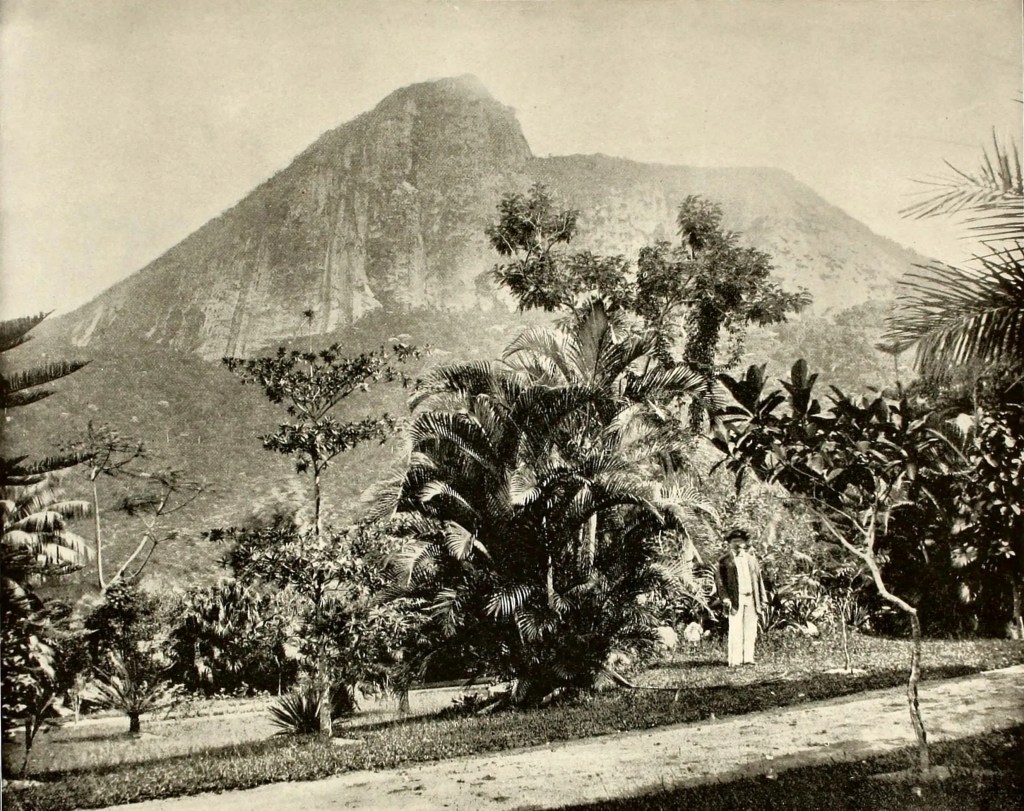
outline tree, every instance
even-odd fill
[[[166,517],[187,508],[207,490],[206,482],[191,477],[182,470],[166,469],[149,472],[132,473],[133,477],[138,484],[134,490],[120,500],[119,509],[130,516],[138,517],[143,525],[142,535],[136,547],[107,582],[107,589],[112,584],[122,581],[133,582],[137,580],[159,546],[163,543],[178,537],[178,530],[163,527]],[[136,562],[144,552],[141,562]]]
[[[102,600],[86,618],[85,627],[89,633],[88,642],[96,676],[97,697],[102,705],[123,712],[129,719],[129,732],[140,732],[141,714],[155,708],[171,698],[173,693],[167,681],[168,664],[162,650],[164,640],[165,622],[159,598],[145,592],[137,583],[125,578],[118,578],[109,585]]]
[[[318,537],[322,531],[321,477],[336,457],[360,444],[375,439],[383,442],[395,431],[395,421],[387,414],[356,421],[340,421],[331,414],[339,404],[357,391],[366,391],[371,384],[400,378],[391,361],[402,361],[418,353],[414,348],[401,344],[394,346],[394,356],[382,349],[352,357],[342,357],[340,345],[335,344],[317,353],[280,350],[274,356],[254,359],[224,358],[223,363],[246,384],[259,385],[272,403],[285,404],[286,413],[297,422],[281,424],[276,432],[262,436],[265,449],[297,457],[297,472],[311,472],[313,487],[314,531]]]
[[[450,650],[471,650],[478,669],[514,682],[511,701],[536,704],[558,695],[588,689],[609,673],[608,654],[622,646],[642,649],[651,642],[657,620],[638,598],[654,590],[680,589],[689,573],[660,561],[655,536],[664,523],[654,503],[657,487],[641,475],[638,460],[627,450],[635,436],[625,429],[627,409],[659,386],[676,394],[692,389],[693,376],[682,370],[643,369],[644,347],[631,339],[619,342],[602,307],[583,314],[573,331],[528,333],[510,347],[506,363],[464,363],[435,369],[423,382],[414,404],[410,463],[381,500],[381,511],[419,516],[421,530],[396,559],[393,594],[420,601],[429,610],[432,627],[439,630],[440,648],[423,654],[423,660]]]
[[[762,251],[738,245],[738,235],[723,229],[721,206],[692,194],[681,203],[677,218],[680,246],[674,249],[666,242],[642,249],[638,263],[636,310],[658,337],[659,358],[664,362],[671,362],[673,346],[685,330],[686,337],[682,360],[712,380],[721,368],[715,364],[721,330],[742,330],[747,324],[766,325],[785,321],[787,314],[803,310],[812,301],[806,291],[787,293],[771,279],[771,257]],[[690,406],[691,428],[699,428],[704,408],[696,399]]]
[[[597,299],[578,310],[575,322],[561,329],[536,327],[523,332],[505,351],[504,360],[510,369],[524,372],[535,385],[588,388],[594,393],[593,399],[564,419],[555,442],[563,454],[583,459],[609,441],[609,430],[618,451],[627,451],[633,459],[668,453],[677,448],[682,437],[677,425],[665,417],[665,409],[706,389],[705,379],[685,365],[666,369],[653,360],[654,344],[650,336],[623,335],[622,325],[602,299]],[[597,516],[594,512],[585,529],[587,555],[592,564],[597,534]]]
[[[743,379],[721,377],[738,404],[725,412],[728,420],[720,429],[714,441],[738,475],[749,469],[762,479],[783,486],[790,496],[805,503],[817,519],[822,532],[866,566],[881,597],[906,615],[911,625],[911,666],[907,691],[910,714],[919,745],[919,767],[923,772],[929,768],[927,737],[920,714],[917,687],[920,678],[921,636],[919,608],[889,590],[884,577],[878,545],[901,514],[925,502],[934,483],[950,475],[949,444],[930,426],[927,414],[914,414],[909,402],[880,396],[858,401],[835,390],[829,410],[812,396],[816,375],[810,375],[803,360],[793,365],[790,380],[782,382],[787,395],[775,390],[765,393],[763,369],[751,367]]]
[[[993,134],[993,152],[984,151],[981,168],[972,174],[950,166],[953,176],[928,182],[934,192],[903,211],[905,215],[916,218],[965,214],[970,234],[980,239],[985,250],[975,257],[975,267],[957,268],[936,261],[922,266],[903,280],[904,294],[900,297],[885,340],[902,347],[917,346],[917,364],[924,373],[979,361],[985,364],[1001,361],[1012,364],[1020,374],[1024,369],[1024,184],[1019,151],[1016,142],[1004,147]]]
[[[108,586],[103,567],[103,545],[98,485],[99,478],[117,478],[134,474],[133,465],[138,461],[146,458],[147,454],[143,443],[123,437],[119,432],[105,425],[98,425],[90,421],[87,426],[85,436],[71,443],[68,449],[76,455],[85,457],[82,465],[92,490],[92,512],[94,527],[94,548],[97,571],[97,584],[102,591]],[[119,575],[125,572],[123,567]]]
[[[597,297],[605,300],[609,312],[627,312],[655,337],[655,357],[665,366],[684,363],[711,381],[717,372],[716,351],[723,328],[740,334],[747,324],[765,325],[784,321],[788,313],[801,311],[811,301],[806,291],[787,293],[771,279],[771,258],[764,252],[738,245],[738,235],[721,228],[722,207],[692,194],[681,203],[677,219],[681,244],[677,248],[664,241],[641,249],[634,280],[629,262],[623,256],[599,257],[588,252],[570,253],[565,247],[576,234],[579,211],[558,210],[544,186],[534,185],[526,197],[515,193],[504,197],[498,207],[499,221],[486,229],[495,250],[512,260],[493,269],[492,277],[516,296],[521,309],[565,310],[580,316]],[[690,402],[691,428],[699,429],[705,405],[698,397]],[[685,333],[686,341],[682,357],[676,359],[673,348]]]
[[[141,731],[141,714],[157,709],[173,700],[180,690],[179,686],[170,684],[165,677],[166,667],[162,666],[155,658],[136,655],[126,657],[119,653],[112,653],[103,665],[98,666],[94,691],[96,703],[100,708],[117,710],[129,718],[129,733],[138,735]]]
[[[387,686],[397,661],[393,655],[405,641],[409,629],[400,606],[375,604],[373,597],[384,585],[383,564],[368,538],[357,530],[315,532],[298,526],[285,517],[260,527],[227,529],[212,534],[212,538],[233,544],[225,560],[241,583],[261,584],[286,598],[294,623],[291,641],[296,646],[299,665],[318,696],[320,735],[331,736],[332,710],[354,709],[356,687]],[[344,701],[332,701],[343,694]]]
[[[979,589],[995,590],[1009,586],[1011,597],[1010,634],[1024,639],[1024,505],[1024,407],[1012,404],[981,417],[968,454],[969,466],[963,477],[956,503],[957,518],[954,535],[953,561],[960,568],[972,568],[980,571]]]

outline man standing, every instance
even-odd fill
[[[728,665],[754,664],[754,655],[758,615],[763,611],[765,600],[764,588],[756,558],[750,551],[749,533],[741,528],[732,528],[725,537],[730,551],[719,560],[716,575],[717,588],[729,617],[728,652]]]

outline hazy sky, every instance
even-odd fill
[[[391,91],[412,82],[469,72],[478,76],[498,100],[515,108],[535,155],[601,152],[643,161],[708,166],[762,165],[784,168],[873,229],[930,255],[957,262],[970,250],[948,221],[904,221],[897,213],[919,187],[912,181],[942,172],[944,160],[973,170],[991,133],[1021,138],[1021,0],[841,0],[837,2],[671,2],[667,0],[494,2],[287,0],[3,0],[0,26],[0,212],[2,216],[0,317],[75,307],[152,260],[285,165],[318,135],[371,108]]]

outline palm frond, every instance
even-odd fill
[[[499,380],[504,376],[505,368],[490,361],[475,361],[438,367],[427,374],[421,382],[418,391],[410,400],[410,407],[415,410],[431,404],[431,398],[440,395],[444,396],[454,394],[467,397],[482,393],[499,394]]]
[[[490,554],[473,533],[457,523],[448,522],[444,528],[445,545],[451,555],[457,560],[465,560],[469,558],[473,551],[481,551],[486,557]]]
[[[1024,245],[1018,244],[986,257],[978,257],[979,268],[967,270],[939,263],[921,267],[919,272],[909,274],[901,283],[902,293],[898,299],[896,312],[890,319],[883,341],[903,350],[917,344],[917,365],[922,369],[1003,360],[1021,364],[1024,344]]]
[[[968,212],[974,214],[968,220],[974,233],[984,239],[1016,239],[1024,235],[1024,187],[1020,155],[1016,141],[1011,140],[1009,145],[1000,143],[993,130],[992,152],[983,149],[981,166],[972,173],[960,169],[946,162],[952,174],[948,176],[922,181],[929,188],[923,192],[925,198],[901,210],[904,217],[923,218]]]
[[[450,636],[455,634],[461,614],[461,601],[458,593],[455,589],[445,588],[439,590],[435,596],[433,603],[429,606],[428,611],[432,619],[440,624],[445,635]]]
[[[536,379],[548,385],[554,385],[572,382],[579,378],[580,371],[577,365],[580,357],[578,344],[573,346],[574,342],[572,336],[564,331],[540,326],[525,330],[508,346],[503,354],[503,359],[512,367],[526,372]]]
[[[526,604],[534,590],[533,587],[523,584],[516,584],[494,592],[486,603],[485,609],[488,614],[497,618],[505,618],[512,617]]]
[[[0,321],[0,352],[6,352],[32,339],[27,334],[46,318],[50,313],[40,313],[35,315]]]

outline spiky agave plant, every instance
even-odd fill
[[[320,718],[324,692],[311,684],[279,698],[269,709],[272,723],[279,728],[278,734],[317,734],[321,733]],[[331,714],[332,720],[350,716],[357,710],[358,706],[353,690],[347,686],[339,686],[331,691]]]

